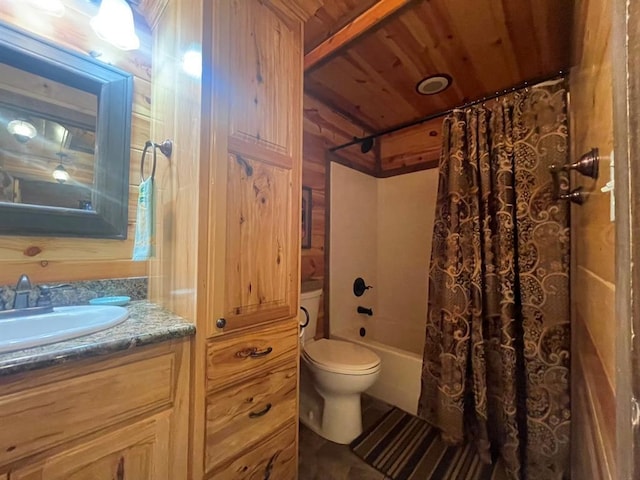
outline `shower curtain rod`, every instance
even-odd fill
[[[335,152],[341,149],[369,140],[413,126],[417,125],[448,114],[456,110],[464,109],[499,97],[525,88],[534,87],[540,84],[551,81],[565,78],[566,74],[563,70],[551,76],[524,82],[512,87],[464,104],[447,110],[442,111],[389,128],[370,135],[358,138],[344,144],[329,149],[330,152]]]

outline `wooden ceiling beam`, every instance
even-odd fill
[[[324,59],[353,41],[360,36],[396,12],[414,0],[380,0],[363,13],[343,27],[304,56],[304,67],[305,71],[310,69]]]

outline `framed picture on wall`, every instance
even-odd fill
[[[302,214],[301,243],[301,248],[311,248],[311,223],[312,201],[312,188],[303,186],[302,189],[302,209],[301,216]]]

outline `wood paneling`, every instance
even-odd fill
[[[305,89],[327,105],[339,107],[353,118],[377,131],[457,106],[470,99],[476,99],[522,82],[555,74],[569,65],[569,40],[566,27],[571,24],[572,2],[568,0],[529,0],[518,2],[495,0],[421,0],[400,11],[359,38],[338,54],[307,73]],[[441,94],[430,96],[416,94],[415,86],[423,77],[441,72],[448,74],[454,79],[451,88]]]
[[[322,42],[334,34],[348,23],[374,5],[379,0],[324,0],[321,7],[316,11],[314,15],[305,22],[304,29],[304,52],[308,52],[317,46]]]
[[[615,295],[615,260],[614,225],[609,218],[609,195],[599,191],[609,179],[609,156],[613,143],[611,36],[612,5],[606,0],[580,0],[575,3],[575,17],[570,88],[571,162],[592,148],[598,147],[601,155],[600,178],[596,181],[576,175],[572,177],[572,186],[581,185],[591,194],[582,207],[573,206],[571,214],[572,256],[572,454],[572,473],[574,478],[618,479],[616,472],[616,343],[619,333],[616,326]]]
[[[322,5],[325,0],[264,0],[270,5],[283,14],[290,16],[292,20],[306,22]]]
[[[134,97],[131,141],[132,149],[131,164],[135,171],[140,160],[139,154],[150,134],[151,39],[149,29],[143,24],[135,25],[141,42],[140,49],[130,52],[120,51],[95,36],[89,24],[90,17],[97,13],[97,6],[80,0],[64,0],[66,7],[65,15],[61,18],[49,17],[22,2],[0,2],[0,20],[74,51],[86,54],[91,51],[102,53],[100,58],[134,75]],[[146,274],[147,268],[146,262],[134,262],[130,260],[132,253],[133,220],[130,212],[128,241],[83,239],[77,238],[0,237],[0,285],[13,284],[22,272],[29,274],[34,282],[83,280],[105,278],[118,278]],[[139,174],[130,177],[132,202],[136,202]],[[32,255],[39,248],[40,253]]]
[[[196,321],[197,243],[198,203],[198,191],[200,164],[201,81],[177,67],[176,60],[181,58],[185,51],[201,41],[202,29],[202,3],[170,0],[164,6],[152,32],[153,46],[152,120],[151,130],[154,141],[169,139],[173,141],[172,157],[168,160],[158,152],[158,169],[156,175],[156,255],[149,263],[149,298],[185,318]],[[137,183],[140,176],[138,163],[132,165],[131,175]],[[140,8],[153,8],[152,2],[143,2]]]
[[[306,70],[311,68],[323,60],[347,45],[392,15],[413,0],[379,0],[363,13],[359,15],[341,28],[335,33],[305,55],[305,60],[304,65]]]
[[[402,172],[406,172],[411,170],[433,168],[437,167],[439,162],[442,143],[442,125],[443,117],[439,117],[430,121],[380,137],[380,164],[381,176],[387,176]]]
[[[149,263],[149,298],[187,319],[197,323],[198,264],[204,262],[199,255],[198,223],[206,224],[206,216],[201,219],[200,200],[201,164],[200,145],[201,137],[202,79],[188,75],[178,64],[185,51],[203,43],[203,2],[180,0],[142,0],[139,8],[145,12],[152,25],[153,59],[153,81],[143,92],[154,99],[151,106],[152,116],[151,130],[154,141],[173,140],[173,151],[170,161],[158,154],[158,169],[156,175],[156,255]],[[202,322],[198,324],[198,333],[192,343],[193,356],[190,397],[183,401],[189,404],[191,416],[190,420],[195,427],[182,441],[190,446],[189,455],[181,459],[188,471],[187,478],[201,479],[203,474],[204,440],[203,428],[204,420],[206,341]],[[132,164],[131,177],[139,181],[139,164]],[[210,295],[208,289],[201,298]],[[136,152],[136,158],[140,158],[140,152]]]
[[[363,128],[341,114],[309,95],[304,96],[304,132],[305,136],[304,147],[304,157],[312,156],[318,160],[322,158],[324,163],[324,156],[327,150],[351,141],[355,137],[359,138],[373,133]],[[365,154],[360,151],[360,145],[358,144],[340,150],[336,155],[341,158],[341,163],[368,174],[376,174],[376,150],[374,149]]]
[[[640,423],[637,418],[640,389],[640,338],[635,332],[640,331],[640,244],[638,237],[640,226],[640,166],[636,153],[640,150],[640,91],[637,86],[640,75],[640,61],[637,53],[640,49],[640,6],[637,2],[613,1],[612,57],[614,108],[615,165],[616,261],[616,371],[617,375],[616,382],[616,472],[619,479],[636,478],[640,477]]]
[[[574,352],[574,359],[572,363],[572,375],[573,383],[572,410],[573,414],[572,425],[572,479],[616,479],[615,472],[616,418],[615,395],[594,342],[580,315],[576,315],[573,327],[574,342],[582,348],[579,353]]]

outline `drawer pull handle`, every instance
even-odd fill
[[[250,412],[248,416],[253,419],[254,418],[258,418],[263,416],[269,412],[272,407],[272,403],[268,403],[265,407],[265,408],[257,412]]]
[[[262,351],[257,351],[259,350],[255,347],[251,348],[247,348],[236,352],[235,357],[243,359],[248,357],[255,358],[263,357],[269,354],[273,351],[273,347],[269,347]]]
[[[251,358],[256,358],[263,357],[268,355],[273,351],[273,347],[268,347],[268,348],[260,352],[254,349],[250,354]]]

